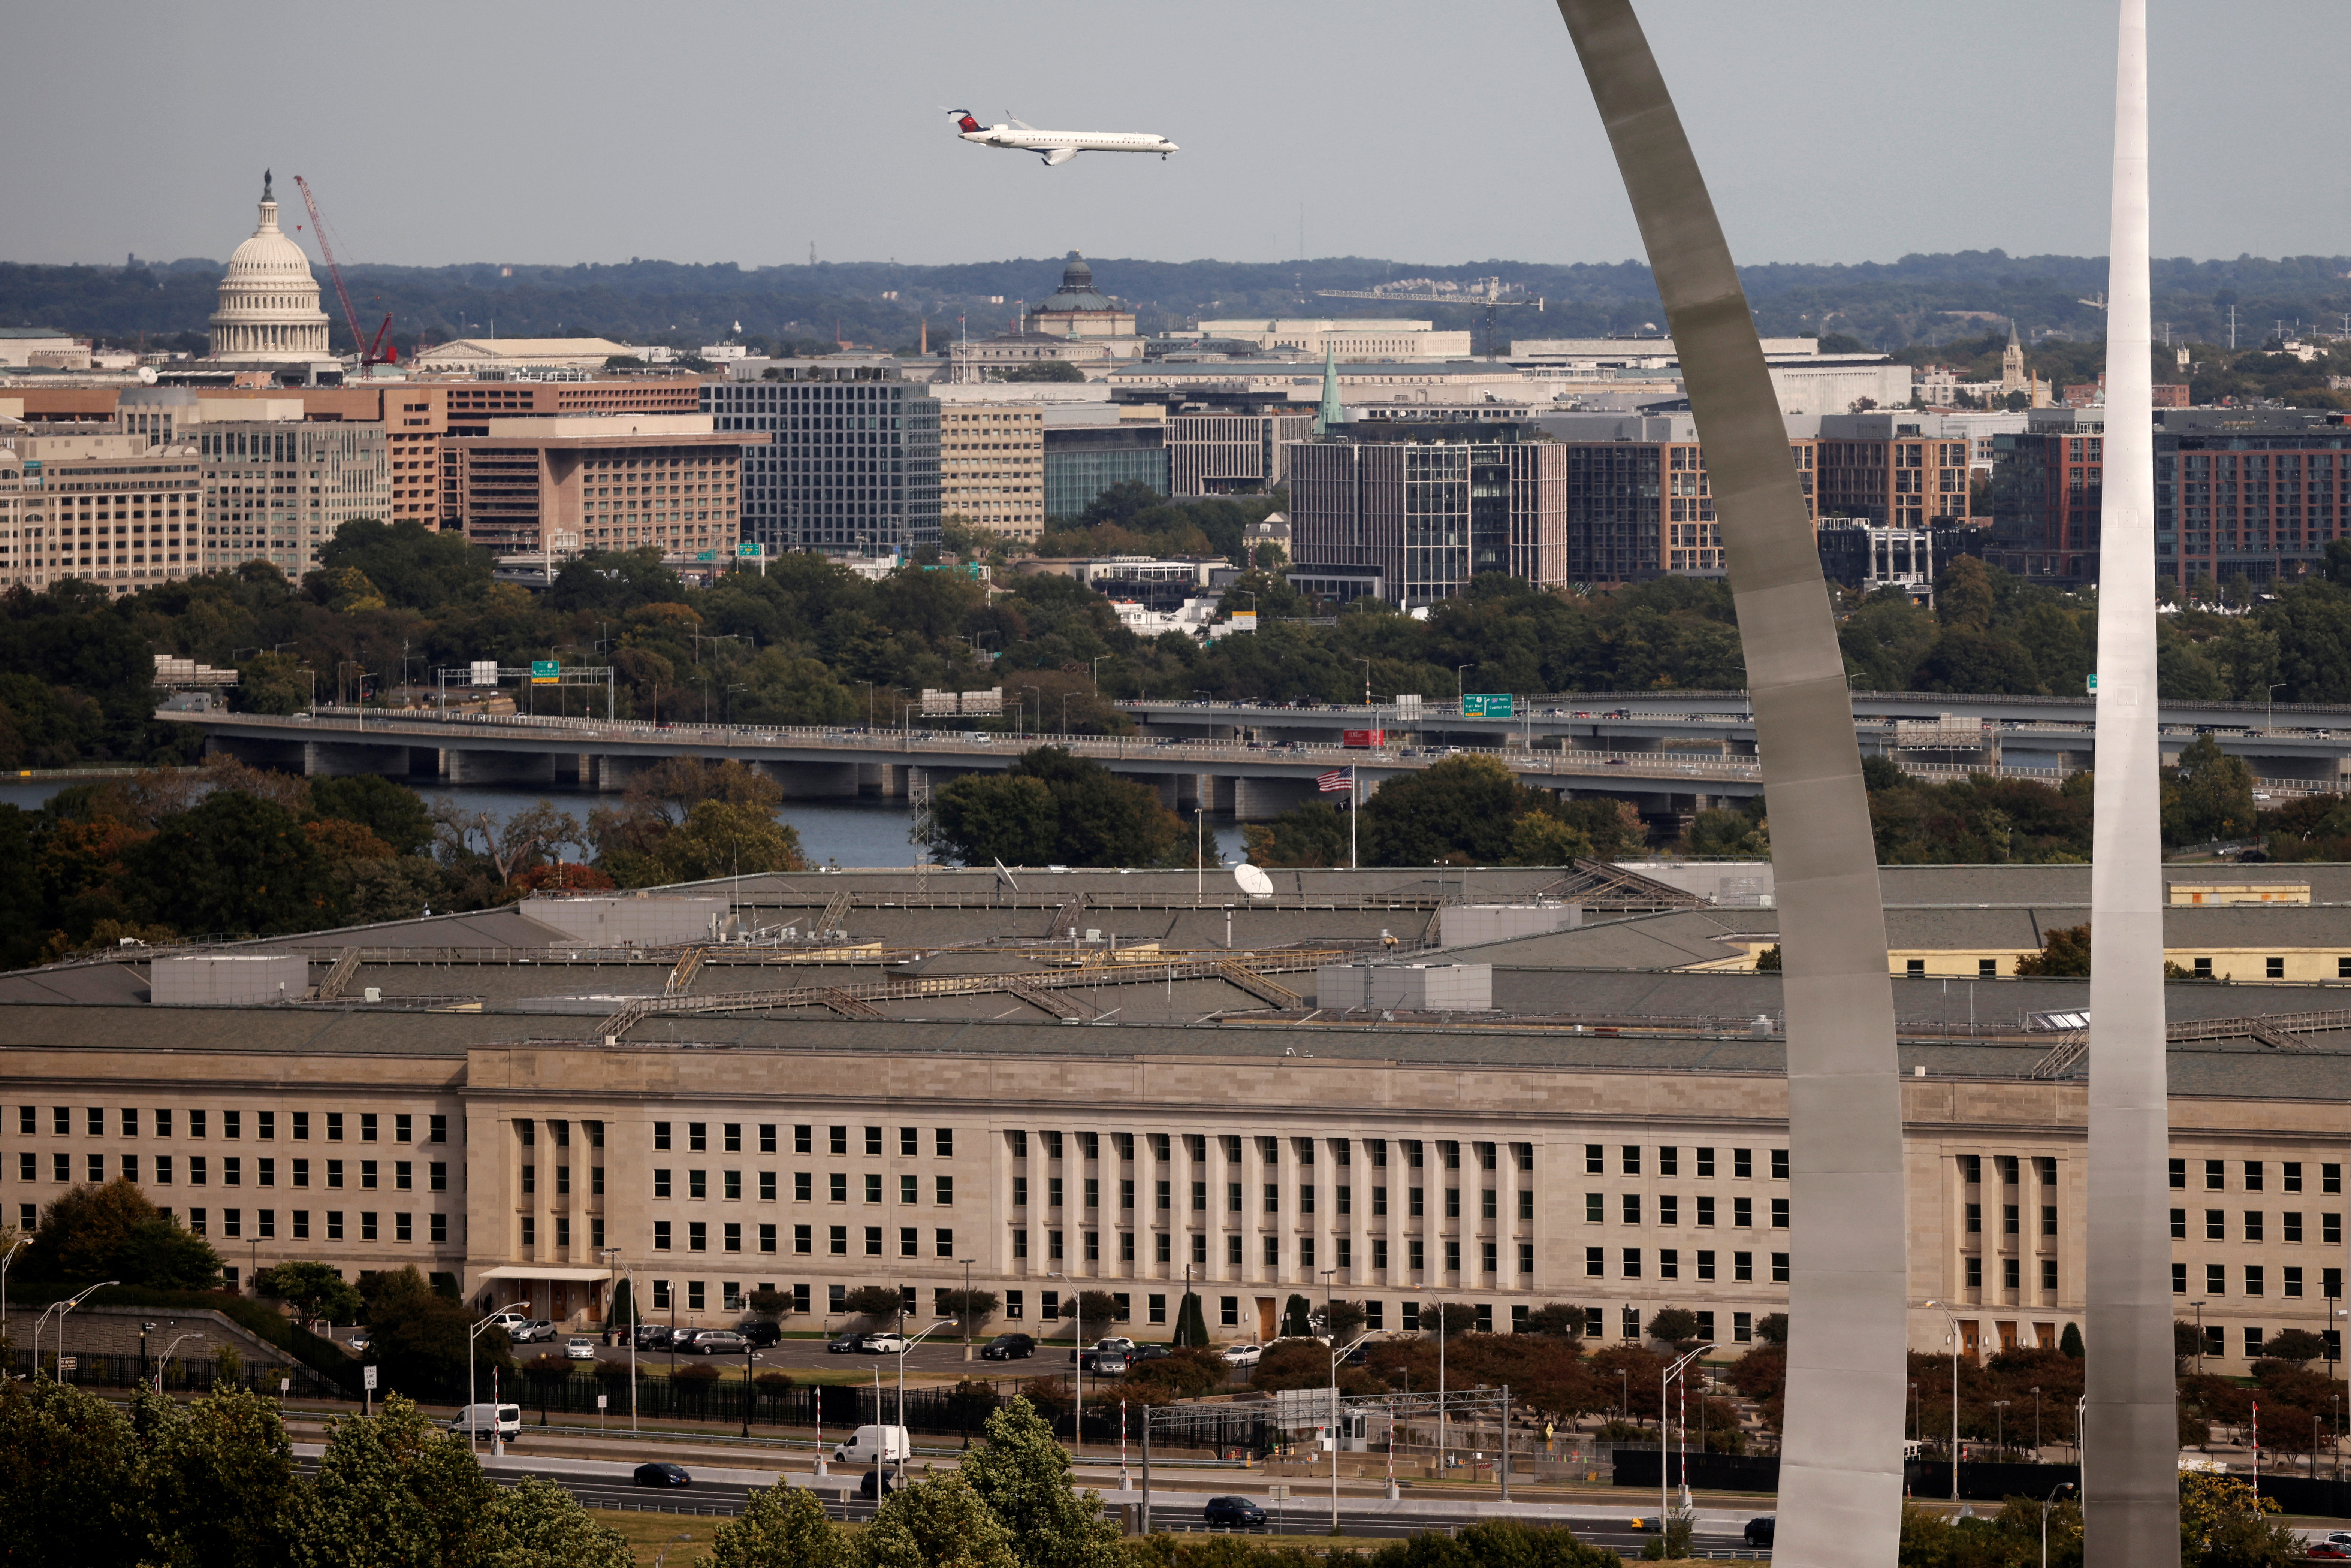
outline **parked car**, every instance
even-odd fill
[[[353,1330],[347,1343],[350,1351],[356,1354],[366,1351],[371,1343],[370,1331],[363,1327]]]
[[[1135,1363],[1165,1358],[1173,1353],[1167,1345],[1145,1343],[1137,1346],[1128,1354],[1130,1360]]]
[[[594,1335],[572,1335],[566,1341],[565,1353],[567,1360],[593,1361],[596,1357],[598,1343]]]
[[[1117,1351],[1132,1354],[1136,1343],[1130,1338],[1123,1336],[1106,1336],[1097,1340],[1093,1347],[1097,1351]]]
[[[520,1432],[521,1406],[511,1403],[492,1404],[485,1402],[464,1406],[449,1423],[448,1430],[460,1436],[501,1437],[508,1442],[517,1440]]]
[[[1257,1365],[1261,1358],[1263,1347],[1256,1343],[1245,1343],[1229,1346],[1223,1352],[1222,1358],[1228,1365],[1237,1367],[1252,1367]]]
[[[633,1483],[638,1486],[670,1489],[691,1487],[691,1475],[681,1466],[668,1462],[648,1462],[636,1468],[632,1473]]]
[[[520,1312],[507,1312],[493,1315],[487,1325],[504,1330],[511,1341],[517,1341],[517,1331],[525,1329],[530,1321]]]
[[[553,1340],[556,1333],[555,1327],[549,1320],[536,1319],[527,1322],[519,1329],[508,1330],[510,1340],[516,1343],[536,1343]]]
[[[1752,1519],[1745,1525],[1743,1533],[1745,1542],[1749,1547],[1768,1550],[1772,1547],[1775,1530],[1775,1515],[1765,1515]]]
[[[1103,1376],[1123,1376],[1131,1369],[1133,1362],[1126,1353],[1116,1351],[1091,1351],[1081,1368]]]
[[[910,1346],[904,1336],[895,1333],[885,1332],[863,1336],[863,1343],[860,1348],[863,1354],[904,1354]]]
[[[1026,1333],[1013,1333],[997,1335],[982,1347],[979,1354],[982,1359],[1006,1361],[1030,1357],[1035,1354],[1036,1341]]]
[[[674,1330],[664,1325],[640,1323],[636,1330],[638,1351],[658,1351],[669,1348],[674,1336]]]
[[[1217,1496],[1209,1498],[1203,1511],[1203,1519],[1207,1524],[1246,1528],[1265,1524],[1267,1518],[1265,1511],[1251,1500],[1238,1496]]]
[[[747,1348],[743,1334],[731,1330],[712,1329],[695,1332],[680,1349],[702,1355],[743,1354]]]
[[[869,1335],[862,1333],[849,1333],[837,1336],[827,1343],[826,1350],[830,1354],[855,1354],[862,1351]]]
[[[764,1348],[779,1343],[782,1336],[778,1323],[767,1321],[756,1321],[745,1325],[738,1331],[747,1343],[756,1348]]]

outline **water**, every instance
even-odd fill
[[[924,852],[909,841],[910,812],[900,800],[789,801],[777,810],[777,820],[793,827],[799,836],[803,854],[811,865],[836,864],[845,868],[899,867],[914,864]],[[621,796],[576,789],[468,787],[425,787],[419,790],[428,802],[447,799],[469,816],[486,813],[496,823],[544,799],[582,821],[600,804],[617,808]],[[40,807],[64,784],[51,781],[0,782],[0,800],[29,810]],[[1239,823],[1210,818],[1207,831],[1228,864],[1245,859],[1246,847]]]

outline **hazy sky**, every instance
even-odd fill
[[[1564,28],[1547,0],[1193,0],[1153,6],[1066,0],[515,4],[146,4],[23,7],[0,54],[0,135],[15,151],[0,259],[52,262],[225,256],[249,230],[261,171],[308,176],[348,262],[805,261],[812,240],[820,257],[935,263],[1045,254],[1280,260],[1305,252],[1427,261],[1614,261],[1638,255],[1637,236]],[[1965,248],[2104,254],[2116,9],[2109,0],[1983,0],[1930,6],[1876,0],[1651,0],[1640,8],[1742,261],[1857,261]],[[2152,0],[2154,251],[2193,257],[2351,253],[2351,162],[2331,144],[2351,19],[2347,0]],[[1063,167],[953,141],[943,105],[1052,129],[1155,131],[1184,147],[1171,161],[1087,152]]]

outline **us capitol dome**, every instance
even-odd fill
[[[320,308],[320,290],[304,250],[279,228],[269,173],[266,170],[256,232],[233,253],[218,288],[216,311],[210,317],[212,358],[219,361],[265,362],[329,358],[329,318]]]

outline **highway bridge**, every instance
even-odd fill
[[[730,758],[767,772],[791,800],[877,796],[921,803],[932,789],[960,774],[1004,770],[1026,746],[1057,744],[1155,789],[1170,807],[1259,821],[1320,795],[1318,777],[1335,768],[1357,767],[1365,790],[1464,751],[1496,758],[1529,786],[1570,795],[1622,798],[1650,818],[1670,817],[1749,799],[1761,792],[1750,716],[1722,707],[1719,694],[1683,694],[1677,712],[1653,695],[1645,712],[1622,700],[1606,709],[1544,704],[1513,722],[1424,715],[1416,733],[1395,727],[1394,708],[1259,708],[1236,705],[1128,704],[1149,729],[1188,731],[1115,737],[870,727],[664,724],[411,709],[322,708],[295,716],[163,710],[157,718],[202,730],[207,748],[259,766],[317,777],[370,773],[424,783],[622,790],[636,772],[668,757]],[[2055,783],[2087,762],[2088,734],[2068,729],[2068,748],[2016,761],[1995,747],[1886,747],[1909,772],[1932,779],[1984,774]],[[2262,767],[2264,784],[2277,793],[2338,789],[2342,761],[2351,751],[2351,714],[2335,743],[2306,732],[2294,739],[2304,750],[2281,754],[2291,773]],[[1344,730],[1382,729],[1379,746],[1344,746]],[[1891,733],[1892,719],[1873,714],[1856,722]],[[2192,727],[2166,738],[2174,751],[2195,733]],[[1472,747],[1437,743],[1458,727]]]

